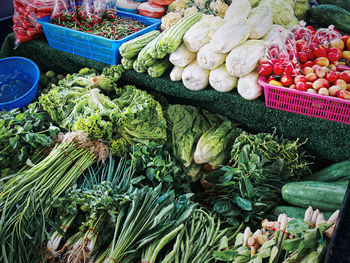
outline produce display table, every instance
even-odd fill
[[[350,142],[349,138],[350,130],[350,125],[311,117],[283,111],[267,108],[263,97],[257,100],[252,101],[248,101],[244,99],[235,91],[228,93],[221,93],[209,88],[202,91],[192,91],[185,88],[181,82],[171,82],[167,73],[161,78],[154,79],[146,74],[139,74],[131,70],[127,70],[123,76],[122,81],[129,84],[134,84],[143,88],[161,93],[171,97],[173,102],[178,102],[196,105],[217,113],[225,115],[242,124],[243,128],[254,133],[261,132],[273,132],[275,127],[277,133],[291,139],[295,139],[299,138],[302,142],[307,139],[306,148],[310,153],[317,157],[315,162],[322,166],[335,162],[350,159]],[[44,71],[51,69],[60,73],[71,73],[76,72],[83,67],[95,68],[100,70],[109,65],[54,49],[50,48],[46,40],[36,40],[25,43],[14,50],[14,35],[9,33],[1,49],[0,58],[10,56],[21,56],[29,58],[36,62],[40,69]]]

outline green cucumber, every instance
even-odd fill
[[[311,206],[315,209],[319,209],[321,211],[334,211],[341,208],[346,191],[347,185],[343,183],[322,182],[316,181],[304,181],[300,182],[294,182],[288,183],[282,187],[282,195],[284,200],[290,204],[298,206],[304,208]]]
[[[288,217],[292,217],[300,219],[304,219],[304,217],[306,209],[304,208],[297,207],[293,206],[279,206],[274,209],[273,214],[274,215],[277,217],[281,214],[285,213]],[[326,212],[320,211],[323,213],[326,220],[334,213],[332,212]]]
[[[310,14],[313,19],[320,25],[326,27],[330,25],[334,25],[336,29],[349,33],[350,33],[350,12],[342,8],[335,5],[323,4],[317,6],[310,9]]]
[[[331,165],[325,168],[314,173],[310,176],[305,179],[307,180],[316,181],[331,182],[345,180],[350,180],[350,161],[343,161]]]
[[[318,0],[316,1],[320,4],[326,4],[335,5],[344,9],[348,11],[350,11],[350,1],[348,0]]]
[[[125,57],[130,59],[134,57],[150,42],[160,34],[160,32],[156,30],[154,30],[129,41],[126,42],[120,46],[119,51],[122,57]]]
[[[167,69],[171,66],[171,64],[168,57],[165,58],[161,60],[157,60],[153,65],[148,68],[148,73],[151,77],[156,78],[162,76]]]
[[[121,62],[122,66],[126,69],[131,69],[133,68],[133,64],[136,59],[135,58],[131,58],[123,57],[121,60]]]

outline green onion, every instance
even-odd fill
[[[45,220],[52,210],[52,198],[62,195],[84,172],[96,159],[100,160],[104,160],[108,153],[108,149],[100,142],[94,142],[89,139],[86,134],[74,132],[59,136],[58,142],[47,157],[36,165],[29,169],[14,175],[4,184],[0,187],[0,212],[4,219],[0,222],[1,238],[0,242],[2,249],[8,252],[0,256],[0,260],[11,262],[33,262],[34,259],[43,259],[42,253],[37,251],[37,244],[43,244],[45,237],[45,229],[43,225]],[[43,220],[42,226],[38,230],[30,227],[37,225],[38,220]]]

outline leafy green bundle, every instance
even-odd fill
[[[59,132],[59,128],[52,125],[49,120],[49,117],[46,112],[40,110],[36,103],[28,105],[28,109],[22,112],[20,110],[16,109],[9,111],[0,111],[0,157],[1,177],[3,177],[16,172],[25,165],[27,160],[31,158],[40,148],[49,146],[53,142],[52,137]]]
[[[47,222],[46,218],[52,211],[52,198],[62,196],[66,190],[77,181],[87,168],[97,160],[104,160],[108,155],[108,149],[103,143],[90,140],[86,134],[75,132],[60,135],[55,146],[47,157],[29,169],[20,172],[11,176],[10,179],[0,186],[0,212],[1,216],[0,225],[0,242],[3,252],[0,256],[0,262],[30,262],[34,260],[40,261],[42,255],[38,252],[43,244]]]
[[[302,150],[303,143],[289,140],[274,134],[264,133],[253,135],[243,132],[235,141],[231,151],[231,160],[229,166],[225,166],[216,171],[210,173],[206,180],[215,185],[211,191],[205,194],[210,196],[208,200],[213,206],[215,211],[229,218],[233,224],[238,224],[241,218],[246,222],[250,220],[255,220],[260,221],[278,204],[281,198],[281,188],[286,182],[297,180],[301,177],[310,174],[309,164],[309,157],[306,152]]]
[[[181,158],[185,161],[184,166],[187,167],[193,162],[193,156],[195,149],[196,144],[203,133],[209,129],[211,125],[204,116],[200,113],[199,109],[192,106],[182,105],[175,104],[177,105],[169,105],[166,111],[166,119],[168,123],[168,137],[172,144],[173,153]]]
[[[141,185],[151,185],[154,187],[161,183],[163,186],[163,192],[167,191],[171,189],[175,190],[176,194],[189,193],[191,192],[190,183],[191,179],[187,174],[187,169],[183,166],[183,161],[175,156],[168,150],[166,146],[161,145],[154,142],[151,142],[146,145],[136,144],[133,148],[132,157],[132,161],[137,173],[138,174],[142,175]]]
[[[131,145],[135,143],[141,143],[146,144],[150,141],[166,142],[166,124],[160,104],[150,95],[144,91],[138,90],[134,86],[128,85],[122,88],[116,88],[116,81],[120,78],[122,70],[119,65],[104,69],[101,75],[96,75],[95,70],[83,69],[78,73],[68,76],[59,82],[59,86],[55,86],[45,95],[43,95],[40,99],[44,109],[59,126],[66,129],[76,131],[85,131],[92,139],[102,139],[108,142],[111,149],[114,154],[121,156],[130,151]],[[114,90],[114,100],[103,94],[99,88],[106,90],[110,93]]]
[[[192,181],[196,181],[205,175],[205,170],[210,170],[218,169],[220,165],[228,164],[229,156],[229,152],[235,138],[241,133],[241,129],[237,128],[235,123],[219,115],[205,111],[201,111],[193,106],[181,105],[169,105],[166,110],[166,117],[168,125],[168,141],[172,150],[173,155],[181,158],[184,162],[184,166],[189,169],[188,174],[192,179]]]

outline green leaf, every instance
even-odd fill
[[[261,257],[258,255],[257,255],[248,262],[250,263],[262,263],[262,257]]]
[[[227,172],[221,169],[218,170],[216,170],[210,173],[209,174],[206,178],[207,181],[213,184],[218,184],[222,182],[221,180],[220,182],[221,177],[225,175],[226,173]]]
[[[9,139],[9,143],[12,148],[14,149],[16,148],[18,144],[19,137],[17,134],[16,136]]]
[[[297,250],[299,248],[300,242],[302,242],[304,240],[301,236],[300,238],[291,239],[287,239],[283,241],[282,245],[283,249],[289,251],[289,252],[293,252]]]
[[[156,172],[155,174],[155,169],[153,168],[148,168],[146,171],[146,176],[149,180],[153,181],[154,177],[155,179]]]
[[[215,203],[213,208],[214,210],[215,211],[221,214],[224,213],[229,212],[231,211],[233,207],[231,202],[227,200],[221,200],[223,201],[218,201]]]
[[[303,221],[305,220],[299,219],[293,219],[288,223],[287,227],[287,231],[291,234],[301,233],[307,230],[310,227]]]
[[[321,262],[320,259],[321,261],[320,257],[320,253],[316,251],[314,251],[310,253],[305,256],[300,262],[301,263],[316,263]]]
[[[248,164],[249,162],[249,158],[248,151],[249,145],[245,145],[240,153],[238,157],[238,160],[240,164]]]
[[[21,121],[24,117],[24,113],[20,113],[16,115],[15,120],[17,121]]]
[[[273,246],[271,250],[270,258],[269,259],[269,263],[274,263],[275,258],[276,259],[278,252],[279,251],[277,246]]]
[[[250,200],[245,199],[238,196],[236,196],[233,200],[234,203],[238,206],[244,210],[249,211],[253,210],[252,209],[252,205],[250,201]]]
[[[239,255],[246,256],[250,256],[251,252],[249,248],[245,246],[241,246],[243,247],[239,247],[236,251]]]
[[[213,256],[216,260],[218,260],[225,261],[225,262],[234,260],[234,259],[237,254],[237,252],[233,250],[229,249],[221,251],[214,251]]]
[[[258,253],[259,257],[264,258],[268,258],[270,256],[271,252],[271,248],[267,248],[263,249],[261,247]]]
[[[228,218],[227,218],[226,222],[231,225],[234,226],[239,226],[241,222],[236,218],[234,217],[230,217]]]
[[[233,207],[232,206],[231,210],[228,211],[224,213],[222,213],[223,216],[228,217],[236,217],[240,215],[241,211],[239,208]]]
[[[261,247],[261,249],[263,249],[271,247],[274,245],[275,245],[276,241],[276,240],[274,237],[273,239],[266,241]]]
[[[305,244],[305,248],[311,248],[316,246],[318,242],[318,230],[316,229],[309,229],[305,232],[304,236]]]
[[[244,239],[244,235],[243,233],[239,233],[236,237],[236,238],[235,242],[234,247],[237,247],[243,244]]]
[[[234,261],[234,263],[244,263],[248,262],[250,258],[249,256],[244,256],[240,255],[236,257]]]
[[[247,195],[249,199],[254,197],[254,187],[248,177],[244,177],[244,182]]]

